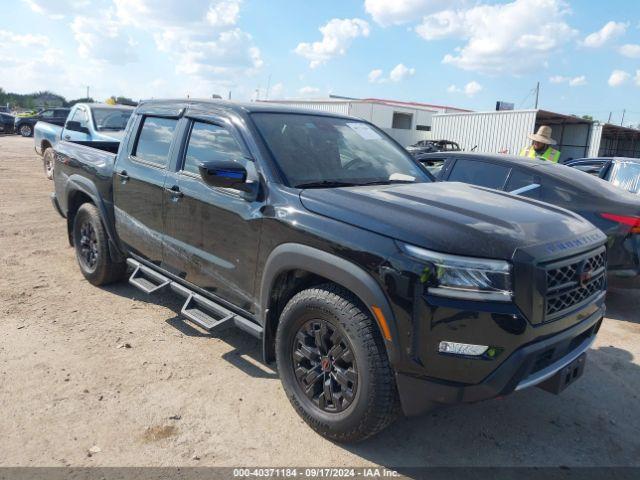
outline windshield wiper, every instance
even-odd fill
[[[323,180],[325,181],[320,181],[304,183],[299,184],[295,185],[295,188],[320,188],[343,187],[362,185],[360,183],[343,181]]]
[[[380,185],[395,184],[418,183],[414,180],[392,180],[386,179],[388,180],[379,180],[367,182],[362,182],[357,184],[357,185],[361,186]]]

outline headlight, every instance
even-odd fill
[[[508,262],[500,260],[466,257],[441,253],[406,244],[400,244],[401,249],[409,256],[427,263],[421,279],[427,286],[429,294],[447,297],[472,300],[508,302],[512,300],[511,266]]]

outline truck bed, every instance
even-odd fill
[[[68,199],[61,193],[67,191],[67,183],[72,182],[79,184],[93,184],[97,190],[91,193],[98,194],[107,209],[112,210],[112,174],[119,142],[80,142],[60,141],[55,148],[57,154],[54,179],[56,192],[58,196],[60,208],[66,215]]]

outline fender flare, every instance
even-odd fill
[[[89,197],[99,211],[109,240],[109,250],[112,260],[117,261],[123,261],[125,257],[118,245],[117,238],[114,226],[113,216],[109,214],[106,206],[94,183],[90,180],[80,175],[74,174],[69,177],[66,184],[66,193],[67,219],[69,220],[68,210],[69,208],[69,200],[75,192],[79,192],[83,193]]]
[[[371,316],[375,320],[384,342],[390,362],[393,366],[399,358],[399,347],[397,325],[389,302],[381,287],[372,276],[359,266],[339,256],[306,245],[294,243],[286,243],[278,246],[271,252],[266,261],[261,281],[259,303],[259,320],[264,329],[263,342],[263,354],[267,362],[271,360],[268,356],[270,338],[268,325],[269,299],[276,278],[284,271],[296,269],[302,270],[318,275],[344,287],[357,296],[367,308]],[[391,341],[385,338],[376,316],[372,310],[371,306],[376,306],[381,309],[391,334]]]

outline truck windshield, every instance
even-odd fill
[[[133,111],[132,109],[102,108],[93,108],[92,113],[95,127],[99,131],[111,130],[110,131],[124,130],[129,119]]]
[[[385,135],[370,125],[360,121],[316,115],[276,113],[254,113],[253,118],[259,130],[290,186],[304,188],[400,183],[428,182],[432,181],[431,177],[412,160],[408,153],[389,140]]]

